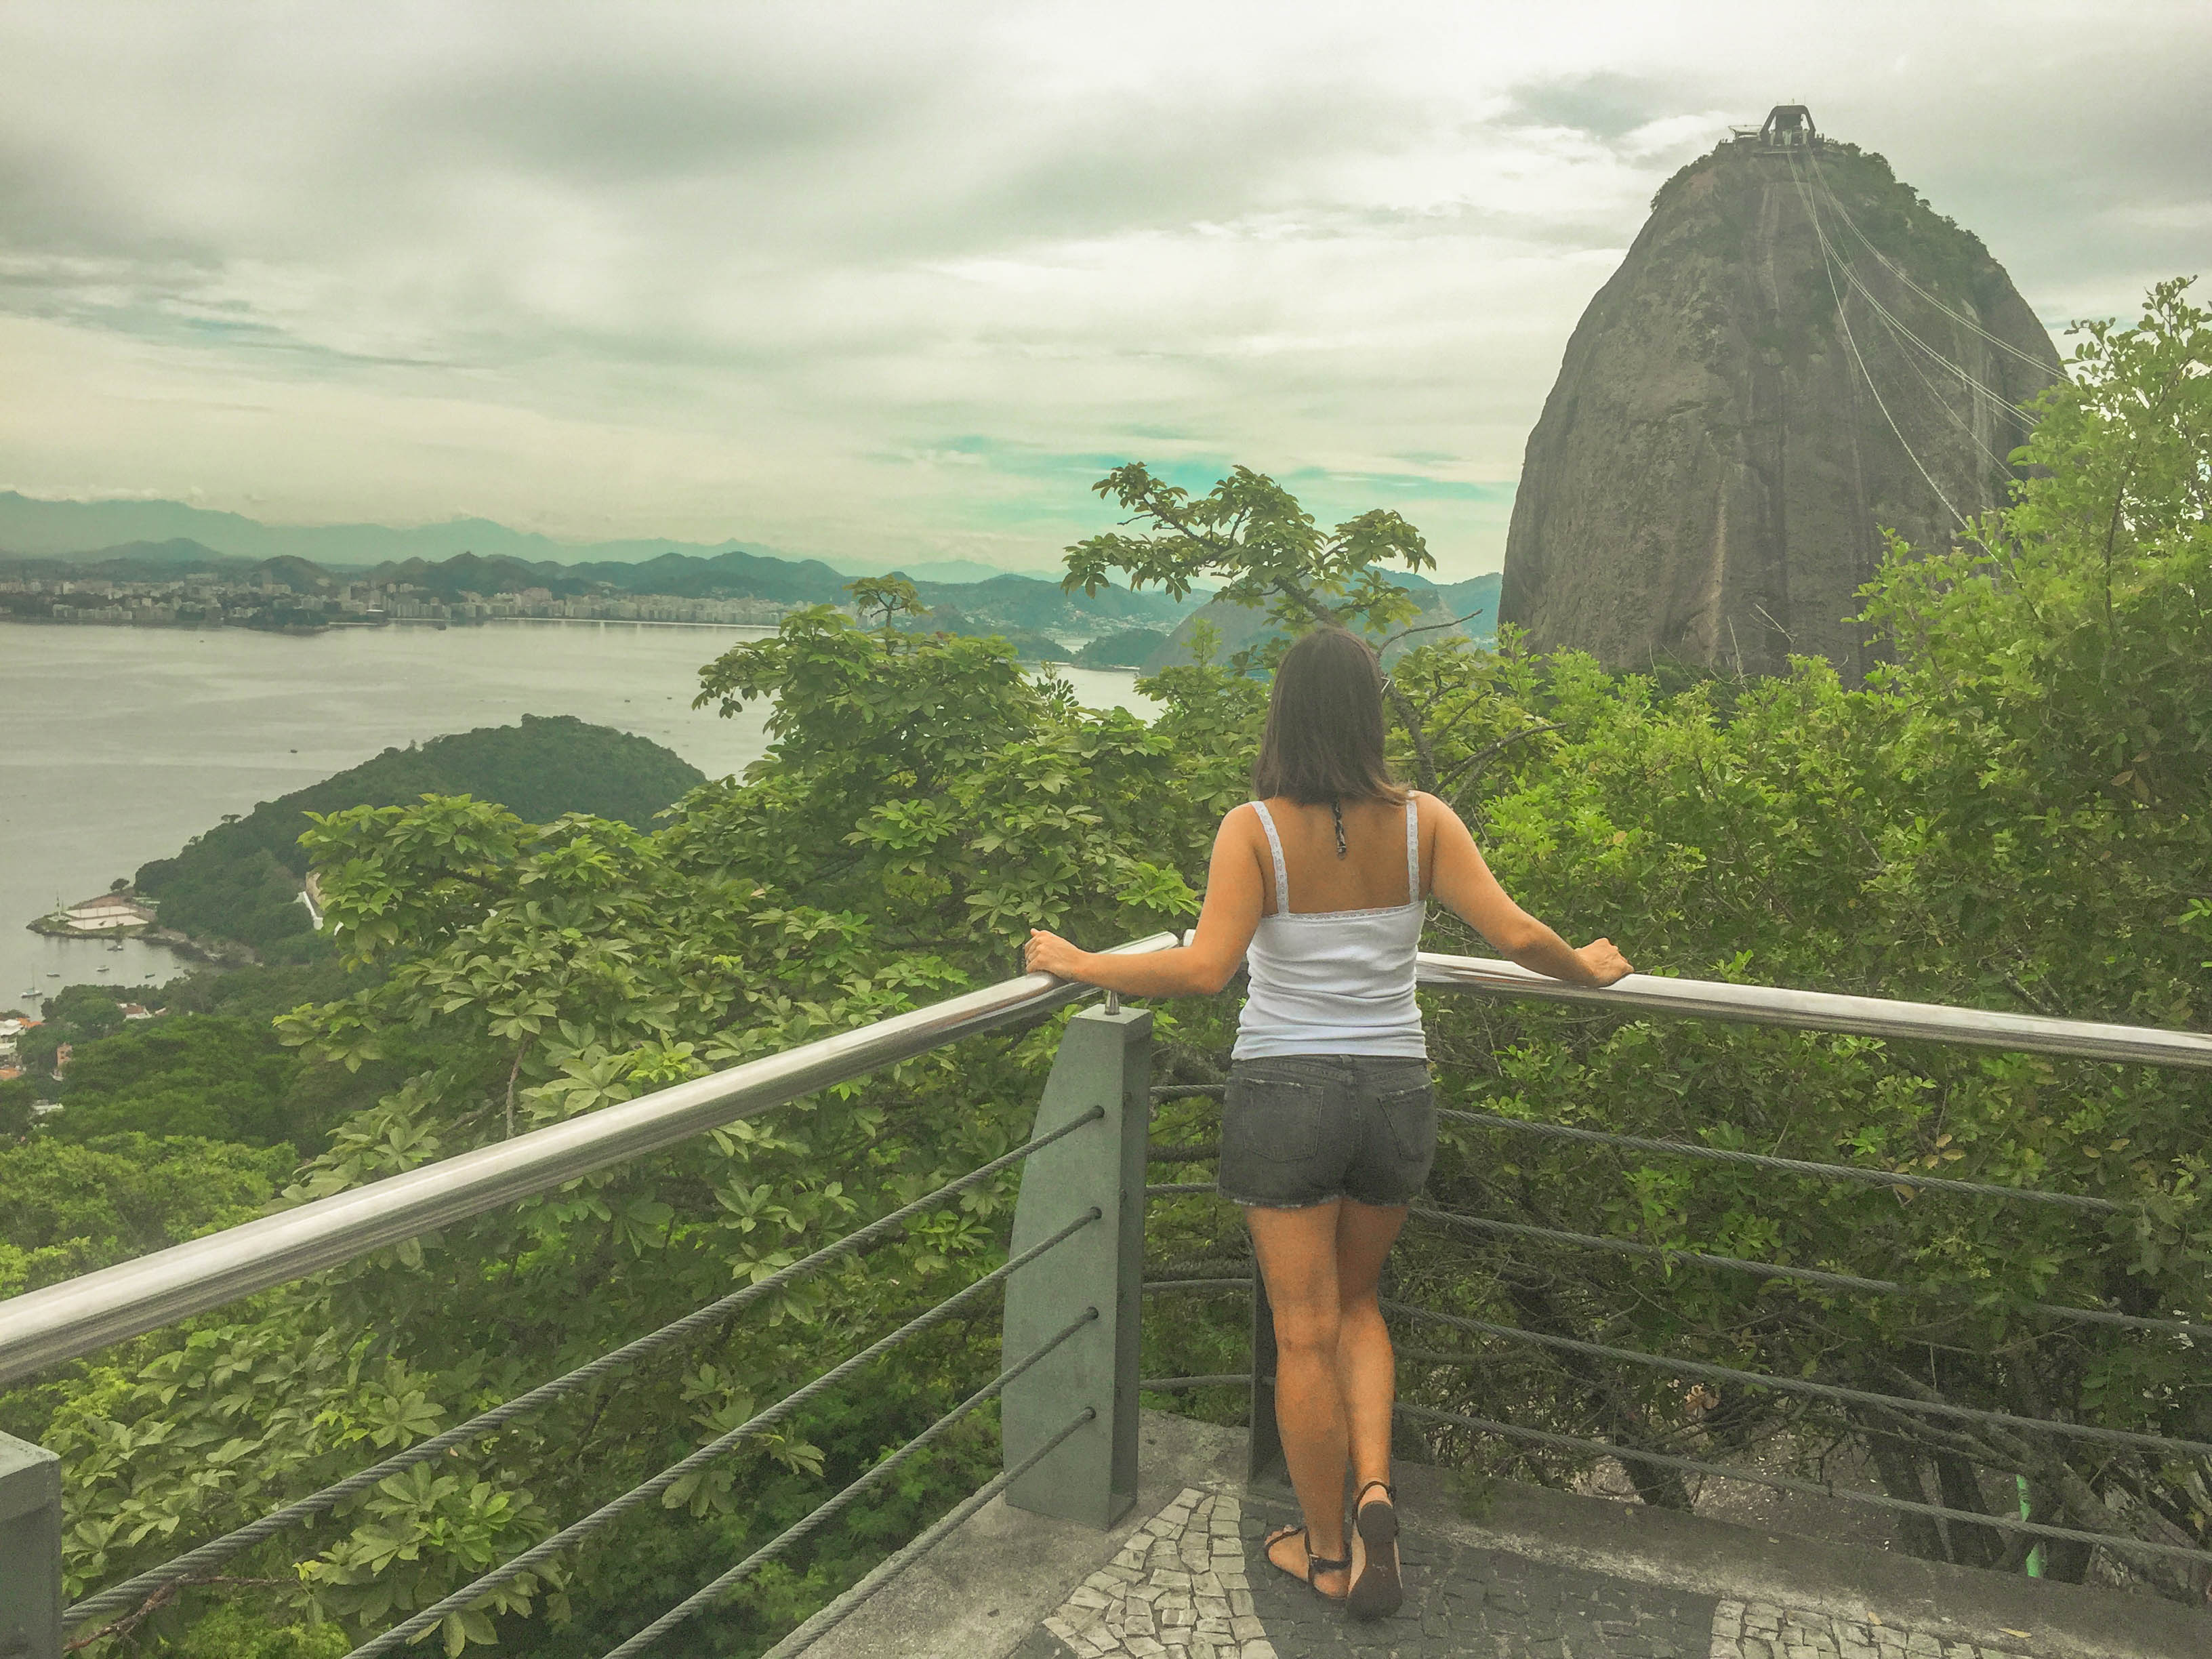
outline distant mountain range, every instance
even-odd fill
[[[298,526],[269,526],[239,514],[166,501],[81,501],[39,499],[0,490],[0,553],[27,557],[74,557],[91,549],[104,554],[125,546],[189,542],[213,553],[252,562],[291,556],[333,570],[357,572],[418,559],[434,564],[464,553],[532,564],[640,564],[673,552],[707,559],[733,551],[791,562],[817,562],[847,577],[885,573],[893,562],[865,557],[840,557],[828,561],[794,560],[775,548],[732,538],[715,544],[692,544],[665,538],[632,538],[590,543],[567,542],[473,517],[406,528],[367,524]],[[958,582],[985,580],[1007,572],[972,560],[945,560],[900,565],[914,579]]]
[[[845,602],[854,574],[892,574],[842,562],[794,558],[733,542],[713,547],[655,540],[572,544],[476,519],[404,530],[376,526],[271,527],[240,516],[163,501],[48,501],[0,491],[0,572],[131,581],[166,581],[197,571],[243,583],[264,576],[304,593],[356,581],[410,585],[443,601],[542,587],[557,599],[609,592],[701,599],[755,599],[787,605]],[[1054,635],[1092,637],[1142,629],[1172,636],[1150,653],[1149,667],[1188,659],[1192,629],[1200,613],[1221,629],[1225,655],[1267,629],[1265,612],[1219,605],[1200,591],[1178,602],[1162,592],[1109,586],[1094,594],[1063,592],[1054,574],[1003,573],[971,562],[951,560],[893,568],[912,580],[931,613],[916,624],[959,634],[1003,633],[1039,653]],[[1395,571],[1391,578],[1422,601],[1422,624],[1465,617],[1455,630],[1482,644],[1495,636],[1498,574],[1448,586]]]
[[[0,557],[0,572],[56,579],[165,582],[199,573],[246,586],[264,577],[307,594],[350,583],[407,584],[443,601],[542,587],[557,599],[609,592],[703,599],[754,599],[789,605],[845,602],[851,577],[820,561],[787,559],[733,549],[703,556],[668,550],[641,562],[536,562],[467,551],[433,562],[418,556],[365,567],[328,567],[291,553],[257,559],[226,555],[188,538],[134,542],[64,555]],[[1064,592],[1054,580],[994,572],[981,581],[915,580],[916,591],[931,609],[930,623],[950,632],[1084,635],[1145,623],[1168,629],[1206,602],[1202,593],[1178,602],[1163,593],[1107,587],[1092,595]]]

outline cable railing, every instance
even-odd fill
[[[1112,1007],[1079,1012],[1065,1029],[1030,1137],[1021,1145],[743,1288],[239,1528],[62,1607],[60,1469],[52,1454],[0,1437],[0,1637],[22,1632],[24,1659],[46,1659],[114,1633],[269,1540],[338,1511],[380,1485],[688,1343],[723,1332],[753,1304],[900,1236],[909,1223],[1017,1169],[1022,1175],[1006,1261],[688,1455],[357,1645],[350,1659],[398,1652],[471,1613],[746,1443],[764,1439],[811,1404],[927,1333],[1001,1296],[1005,1361],[999,1374],[758,1548],[620,1643],[608,1656],[639,1655],[794,1549],[987,1406],[1000,1407],[1003,1471],[854,1589],[872,1593],[961,1517],[996,1497],[1039,1512],[1109,1526],[1135,1500],[1136,1303],[1151,1014]],[[0,1304],[0,1382],[19,1379],[245,1296],[349,1261],[457,1220],[494,1210],[970,1036],[1033,1024],[1092,992],[1031,974],[306,1205]],[[784,1639],[778,1653],[796,1653],[860,1603],[852,1591]],[[1119,948],[1137,954],[1173,944],[1164,933]]]
[[[2191,1071],[2212,1071],[2212,1035],[1887,1000],[1634,975],[1603,990],[1568,985],[1502,962],[1423,953],[1419,980],[1426,988],[1584,1006],[1618,1017],[1690,1018]],[[1392,1297],[1384,1305],[1395,1322],[1481,1340],[1487,1351],[1452,1352],[1400,1346],[1400,1361],[1438,1370],[1494,1366],[1501,1344],[1824,1403],[1890,1427],[1936,1420],[1998,1435],[2018,1469],[2047,1467],[2054,1446],[2089,1444],[2166,1457],[2212,1459],[2212,1441],[1961,1405],[1933,1394],[1891,1394],[1814,1378],[1776,1375],[1466,1316]],[[1906,1498],[1820,1480],[1401,1401],[1396,1415],[1407,1425],[1477,1433],[1559,1451],[1846,1502],[2041,1540],[2094,1545],[2126,1561],[2165,1560],[2212,1570],[2212,1553],[2193,1545]],[[1923,1192],[2112,1219],[2139,1214],[2139,1206],[2097,1196],[1775,1155],[1443,1107],[1440,1121],[1504,1137],[1892,1191],[1907,1200]],[[1473,1234],[1510,1253],[1526,1248],[1613,1256],[1670,1272],[1687,1267],[1827,1293],[1894,1297],[1927,1304],[1936,1320],[1954,1320],[1973,1307],[1972,1293],[1960,1285],[1923,1285],[1795,1262],[1760,1261],[1419,1203],[1408,1212],[1414,1235]],[[1255,1478],[1284,1478],[1273,1414],[1275,1348],[1264,1285],[1248,1261],[1178,1263],[1147,1279],[1147,1291],[1213,1296],[1242,1286],[1253,1297],[1252,1368],[1243,1372],[1146,1378],[1140,1386],[1160,1394],[1231,1386],[1250,1389],[1250,1470]],[[2212,1322],[2008,1295],[2004,1306],[2033,1322],[2111,1328],[2196,1343],[2212,1337]],[[1171,1200],[1212,1190],[1206,1182],[1184,1177],[1147,1184],[1148,1198]],[[1218,1142],[1162,1149],[1154,1158],[1180,1165],[1218,1156]],[[1156,1088],[1161,1100],[1221,1097],[1222,1085]]]
[[[337,1512],[378,1486],[689,1343],[724,1332],[763,1299],[897,1237],[918,1218],[1018,1169],[1021,1185],[1005,1261],[713,1439],[361,1643],[350,1659],[407,1651],[562,1556],[599,1546],[620,1519],[778,1426],[937,1327],[1002,1297],[1002,1359],[997,1375],[792,1523],[622,1640],[606,1656],[640,1655],[795,1551],[987,1406],[1000,1410],[1001,1472],[781,1640],[770,1659],[793,1659],[991,1500],[1104,1528],[1135,1502],[1137,1399],[1224,1387],[1249,1391],[1254,1473],[1277,1466],[1273,1319],[1249,1254],[1205,1254],[1146,1266],[1145,1205],[1214,1192],[1191,1168],[1218,1157],[1218,1139],[1153,1144],[1152,1109],[1172,1100],[1221,1098],[1220,1083],[1152,1083],[1149,1015],[1109,1001],[1067,1023],[1028,1140],[751,1284],[307,1495],[62,1607],[59,1474],[53,1455],[0,1437],[0,1620],[28,1631],[27,1659],[46,1659],[115,1631],[263,1543]],[[947,1043],[1039,1021],[1091,993],[1031,975],[605,1109],[0,1304],[0,1382],[25,1377],[117,1341],[520,1200]],[[1577,1004],[1616,1018],[1691,1018],[2187,1070],[2212,1070],[2212,1035],[1638,975],[1602,990],[1570,986],[1486,959],[1424,954],[1419,978],[1430,989]],[[1392,1319],[1458,1346],[1401,1347],[1401,1361],[1440,1371],[1491,1364],[1501,1346],[1820,1403],[1881,1425],[1935,1421],[1992,1438],[2025,1468],[2066,1444],[2187,1459],[2212,1458],[2212,1441],[2027,1414],[1663,1354],[1393,1298]],[[2123,1559],[2212,1562],[2191,1546],[1906,1498],[1407,1400],[1400,1419],[1439,1435],[1480,1433],[1561,1452],[1834,1498],[2045,1540],[2095,1544]],[[1923,1191],[2113,1222],[2132,1212],[2118,1199],[1865,1167],[1447,1108],[1439,1115],[1462,1132],[1913,1195]],[[1417,1235],[1477,1237],[1495,1250],[1581,1253],[1666,1270],[1747,1277],[1816,1294],[1895,1297],[1954,1319],[1964,1291],[1796,1262],[1753,1260],[1422,1201],[1411,1212]],[[1138,1360],[1141,1306],[1159,1297],[1250,1298],[1249,1369],[1142,1378]],[[2204,1306],[2142,1313],[2014,1296],[2006,1307],[2037,1322],[2109,1326],[2184,1343],[2212,1336]],[[1121,948],[1151,951],[1175,942],[1164,933]],[[1148,1163],[1180,1179],[1146,1182]]]

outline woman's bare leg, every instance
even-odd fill
[[[1338,1267],[1340,1201],[1292,1210],[1248,1208],[1246,1215],[1273,1311],[1278,1354],[1276,1394],[1279,1427],[1291,1481],[1301,1504],[1313,1557],[1338,1560],[1346,1556],[1342,1486],[1349,1454],[1350,1427],[1340,1373],[1341,1324]],[[1344,1595],[1349,1577],[1342,1569],[1317,1575],[1315,1586],[1328,1595]],[[1271,1552],[1279,1565],[1302,1573],[1305,1562],[1295,1540]]]
[[[1355,1486],[1389,1479],[1392,1413],[1395,1399],[1395,1355],[1379,1304],[1379,1283],[1384,1262],[1408,1212],[1404,1206],[1378,1207],[1347,1200],[1340,1204],[1336,1243],[1339,1326],[1337,1373],[1346,1419],[1348,1454]]]

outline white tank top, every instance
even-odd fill
[[[1247,956],[1250,985],[1231,1059],[1303,1054],[1353,1054],[1425,1058],[1425,1042],[1414,993],[1416,956],[1426,911],[1420,890],[1417,804],[1410,793],[1405,806],[1409,902],[1395,907],[1301,914],[1291,913],[1285,863],[1278,830],[1264,803],[1253,803],[1273,854],[1277,907],[1260,920]]]

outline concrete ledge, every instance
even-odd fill
[[[809,1659],[1005,1659],[1057,1606],[1073,1586],[1110,1561],[1129,1531],[1166,1504],[1185,1486],[1224,1488],[1242,1482],[1245,1432],[1149,1411],[1139,1413],[1139,1496],[1129,1515],[1110,1529],[1101,1530],[1011,1508],[1000,1498],[985,1507],[931,1553],[808,1650]]]
[[[1890,1625],[2055,1659],[2212,1659],[2212,1614],[2157,1599],[1926,1562],[1900,1554],[1632,1504],[1510,1484],[1498,1486],[1478,1520],[1464,1516],[1452,1471],[1401,1464],[1398,1498],[1407,1526],[1461,1544],[1678,1591]],[[1146,1411],[1139,1420],[1139,1498],[1129,1516],[1105,1532],[992,1504],[810,1650],[808,1659],[1006,1659],[1082,1580],[1109,1562],[1129,1532],[1187,1486],[1244,1494],[1245,1431]],[[1288,1502],[1288,1491],[1267,1487],[1254,1496]]]
[[[1644,1506],[1517,1486],[1501,1486],[1479,1521],[1463,1517],[1449,1471],[1403,1466],[1399,1479],[1400,1503],[1410,1526],[1431,1528],[1453,1538],[1531,1559],[1740,1601],[1758,1601],[1860,1621],[1874,1617],[1977,1644],[2010,1640],[2042,1659],[2204,1659],[2212,1655],[2212,1615],[2163,1600],[1949,1565],[1878,1550],[1826,1543]]]

